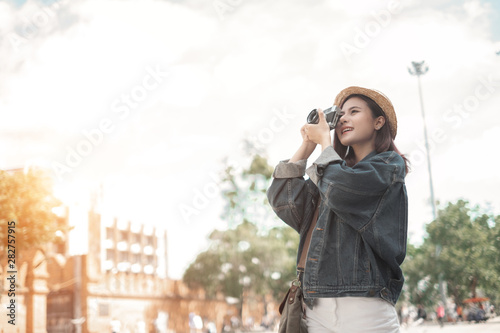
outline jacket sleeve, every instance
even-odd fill
[[[308,175],[316,184],[323,200],[328,206],[345,223],[360,231],[368,224],[376,213],[383,196],[394,182],[404,182],[404,175],[405,171],[404,162],[401,156],[395,152],[391,151],[370,155],[352,167],[348,167],[345,162],[324,164],[325,157],[333,154],[333,147],[327,147],[307,171]]]
[[[273,175],[273,180],[267,192],[267,194],[271,207],[280,219],[300,233],[305,226],[303,221],[308,221],[312,218],[313,208],[316,204],[318,195],[318,191],[315,184],[310,180],[304,180],[306,160],[290,163],[286,160],[280,162],[275,169]]]

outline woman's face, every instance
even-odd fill
[[[374,118],[371,110],[365,101],[357,97],[352,97],[345,102],[342,108],[341,116],[335,129],[337,135],[343,146],[352,146],[355,150],[356,146],[365,145],[374,145],[377,129],[381,128],[385,121],[383,117]]]

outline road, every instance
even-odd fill
[[[456,324],[445,324],[442,328],[438,325],[434,324],[427,324],[422,326],[410,327],[401,329],[401,333],[468,333],[500,333],[500,317],[498,316],[489,321],[485,323],[476,324],[476,323],[461,322]]]
[[[462,322],[455,324],[445,324],[442,328],[436,324],[426,323],[426,325],[403,328],[401,329],[401,333],[500,333],[500,316],[498,316],[485,323],[476,324],[474,323]],[[271,331],[253,331],[251,332],[268,333],[276,333]]]

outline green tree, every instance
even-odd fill
[[[500,260],[497,259],[500,253],[500,215],[495,217],[494,218],[494,227],[492,228],[491,239],[491,243],[493,247],[493,251],[497,254],[497,258],[489,263],[496,274],[497,283],[496,284],[496,294],[491,295],[492,301],[497,305],[497,309],[500,304],[500,281],[497,280],[500,279]]]
[[[52,182],[49,176],[41,170],[16,171],[6,171],[0,170],[0,263],[7,264],[7,255],[13,255],[17,270],[25,260],[29,259],[29,254],[35,249],[41,249],[44,245],[55,238],[57,230],[66,231],[59,218],[53,213],[53,209],[61,204],[52,194]],[[5,271],[0,266],[0,296],[2,291]],[[14,224],[15,228],[9,229]]]
[[[498,277],[490,263],[499,256],[490,242],[491,236],[490,216],[481,213],[481,209],[477,207],[470,209],[466,201],[460,200],[455,204],[449,203],[438,215],[438,219],[428,226],[429,240],[432,244],[441,244],[442,248],[441,254],[437,259],[437,263],[441,267],[444,278],[448,285],[448,293],[454,296],[456,302],[468,297],[476,297],[478,286],[488,293],[498,282]]]
[[[407,285],[410,292],[410,300],[415,303],[429,304],[433,299],[437,299],[437,286],[440,273],[446,285],[448,294],[458,303],[469,297],[476,297],[478,288],[491,297],[496,297],[500,284],[500,272],[498,263],[498,255],[500,247],[499,217],[484,213],[484,209],[477,206],[471,209],[467,201],[460,200],[455,203],[448,203],[446,207],[439,210],[437,219],[427,225],[427,236],[420,248],[412,248],[408,260],[404,266],[404,271],[407,278]]]
[[[194,262],[189,266],[184,275],[183,279],[190,287],[203,287],[209,297],[215,297],[218,291],[225,295],[240,298],[245,287],[255,295],[264,295],[271,292],[278,299],[289,280],[293,280],[295,273],[296,249],[298,244],[298,238],[295,231],[290,228],[274,228],[265,234],[259,234],[257,226],[253,223],[247,221],[240,224],[235,228],[224,231],[214,230],[210,236],[210,245],[208,250],[199,254]]]
[[[26,172],[20,171],[0,171],[0,256],[6,254],[7,235],[8,231],[7,224],[10,220],[15,222],[15,241],[16,257],[20,258],[25,249],[37,248],[54,239],[57,231],[61,228],[58,217],[54,214],[53,209],[61,204],[53,195],[51,178],[42,170],[31,169]]]
[[[425,306],[433,306],[435,302],[433,301],[438,298],[438,292],[437,287],[435,284],[434,277],[431,273],[436,270],[435,251],[435,247],[425,242],[422,246],[416,247],[411,244],[408,244],[407,251],[407,255],[402,267],[405,277],[405,284],[402,296],[400,299],[408,299],[413,304],[421,304]]]
[[[244,168],[232,165],[228,165],[223,174],[221,187],[223,196],[226,201],[226,205],[222,214],[222,219],[227,221],[229,227],[231,228],[245,221],[251,221],[258,225],[260,230],[264,231],[278,225],[277,220],[269,205],[266,194],[272,176],[273,168],[268,164],[267,159],[259,154],[254,153],[248,167]]]
[[[184,275],[183,280],[190,286],[203,287],[209,296],[215,296],[217,292],[221,292],[227,296],[241,298],[245,289],[254,295],[262,295],[272,293],[277,300],[295,275],[296,251],[299,239],[298,234],[291,228],[284,226],[273,213],[267,200],[266,191],[269,186],[273,169],[262,155],[255,152],[245,169],[234,165],[226,167],[222,180],[222,194],[227,202],[221,217],[228,223],[228,229],[224,231],[214,230],[209,237],[210,247],[204,252],[199,254],[195,261],[189,266]]]

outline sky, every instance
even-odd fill
[[[290,157],[302,142],[299,131],[311,109],[330,107],[338,92],[351,84],[376,89],[387,95],[393,102],[398,118],[397,146],[413,163],[406,180],[409,199],[409,241],[419,245],[425,235],[425,225],[432,220],[421,108],[416,77],[407,72],[413,61],[424,61],[430,70],[420,78],[428,133],[435,196],[439,207],[462,198],[500,215],[500,179],[495,166],[500,164],[497,145],[500,141],[500,55],[500,2],[479,0],[366,0],[354,1],[244,0],[178,1],[128,0],[0,1],[0,169],[34,166],[47,168],[55,179],[56,192],[67,203],[85,200],[89,191],[101,187],[103,195],[102,215],[158,226],[168,231],[169,277],[179,278],[198,253],[207,247],[207,236],[212,230],[229,226],[220,218],[224,203],[218,182],[225,164],[244,166],[248,160],[243,143],[246,139],[263,151],[272,165]],[[320,154],[316,150],[309,163]]]

